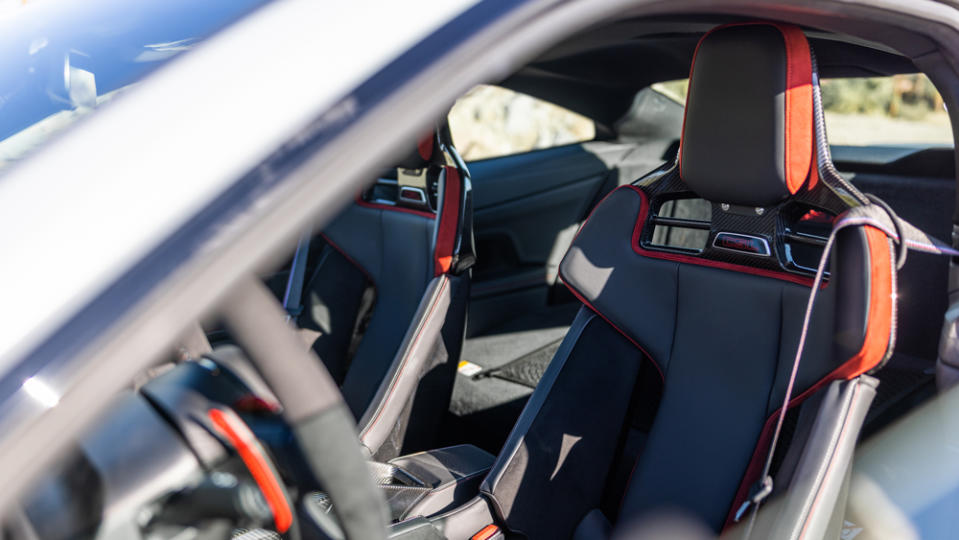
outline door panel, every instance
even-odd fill
[[[521,271],[528,267],[543,267],[548,263],[557,239],[563,231],[579,223],[609,174],[604,170],[573,182],[494,206],[477,210],[474,223],[479,231],[477,241],[479,245],[499,245],[496,251],[509,253],[515,267],[499,271]],[[484,278],[494,278],[498,272],[476,272]]]
[[[477,249],[477,264],[474,269],[469,334],[474,336],[487,330],[506,314],[512,317],[532,310],[545,308],[552,295],[550,290],[557,282],[557,267],[580,224],[597,200],[612,188],[635,178],[620,178],[621,166],[635,149],[634,145],[598,141],[564,146],[470,163],[474,197],[474,227]]]
[[[897,274],[897,334],[894,354],[887,364],[877,375],[880,382],[878,394],[870,410],[863,432],[863,438],[879,431],[935,392],[934,374],[940,330],[947,305],[948,274],[949,262],[947,258],[910,251],[905,265]],[[956,186],[953,147],[888,146],[856,147],[833,145],[832,153],[837,169],[862,191],[874,194],[888,202],[899,215],[926,232],[946,241],[950,239]]]
[[[832,146],[832,153],[836,167],[862,191],[876,195],[889,203],[899,215],[929,234],[948,242],[951,235],[956,183],[955,178],[954,153],[953,148],[892,147],[866,147]],[[942,317],[947,305],[948,259],[915,252],[910,252],[906,264],[898,274],[898,332],[896,351],[932,362],[936,359]]]

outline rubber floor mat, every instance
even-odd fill
[[[560,339],[501,366],[486,372],[485,376],[494,377],[526,386],[531,388],[535,388],[562,342]]]

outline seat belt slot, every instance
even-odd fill
[[[429,195],[429,166],[419,169],[411,169],[397,168],[397,183],[398,189],[396,203],[399,206],[408,207],[423,210],[433,211]]]
[[[307,261],[309,253],[311,239],[311,235],[308,230],[299,239],[291,267],[283,302],[283,307],[287,313],[287,321],[295,321],[303,310],[302,301],[302,296],[305,285]]]

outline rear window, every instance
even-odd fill
[[[827,133],[831,144],[858,146],[889,145],[953,145],[951,125],[942,98],[928,78],[921,74],[905,74],[886,77],[825,79],[821,81],[823,107]],[[688,79],[653,84],[653,89],[679,102],[684,104],[688,86]]]

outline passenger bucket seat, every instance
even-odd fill
[[[303,308],[297,322],[307,333],[318,332],[311,346],[340,384],[344,398],[358,420],[361,441],[374,457],[383,460],[408,452],[430,448],[447,409],[464,336],[471,267],[475,259],[473,247],[471,186],[468,171],[454,148],[448,127],[445,122],[424,138],[397,169],[397,182],[381,179],[323,230],[324,249],[305,286]]]
[[[613,192],[598,204],[575,238],[559,269],[563,281],[584,304],[483,484],[479,498],[433,521],[448,531],[490,531],[488,525],[529,538],[605,538],[612,522],[622,527],[644,517],[679,516],[715,534],[752,519],[754,509],[771,495],[782,497],[755,524],[754,538],[839,537],[843,491],[855,442],[878,383],[868,375],[883,366],[894,341],[896,255],[891,239],[904,230],[891,214],[843,180],[832,166],[824,131],[815,60],[801,29],[778,23],[748,23],[718,27],[701,38],[694,55],[679,158],[673,163]],[[702,223],[657,216],[664,204],[697,196],[708,200],[712,217]],[[687,227],[705,232],[702,250],[674,247],[653,238],[659,227]],[[815,260],[828,242],[832,249],[830,272],[816,275]],[[825,222],[822,236],[796,232],[807,224]],[[817,251],[811,267],[796,258],[801,249]],[[933,253],[940,249],[924,238]]]
[[[372,458],[384,461],[408,452],[432,448],[448,405],[464,336],[471,267],[475,259],[473,247],[471,186],[467,169],[453,147],[448,127],[443,123],[418,142],[401,164],[356,197],[321,233],[301,239],[283,284],[283,304],[307,344],[331,372],[358,423],[361,442]],[[213,356],[217,361],[245,372],[247,380],[256,377],[254,371],[240,367],[247,362],[237,347],[218,347]],[[260,394],[269,393],[262,384],[254,383]]]

